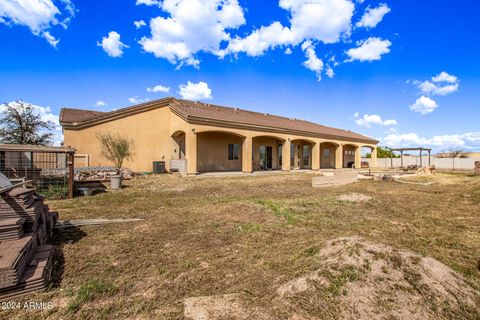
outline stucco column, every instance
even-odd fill
[[[252,171],[252,137],[250,136],[246,136],[243,142],[242,149],[242,172],[247,173],[251,173]]]
[[[290,155],[291,148],[291,144],[290,139],[287,139],[283,142],[282,147],[282,171],[290,171],[290,165],[291,153]]]
[[[312,170],[319,170],[320,168],[320,144],[317,140],[312,146]]]
[[[371,160],[370,167],[372,168],[376,168],[377,166],[377,149],[376,147],[372,149],[371,154]]]
[[[186,133],[186,143],[185,150],[186,148],[187,169],[187,174],[189,175],[193,175],[197,174],[197,136],[193,130],[195,130],[190,128]]]
[[[342,169],[343,167],[343,147],[344,146],[340,145],[336,148],[335,153],[335,168],[338,169]]]
[[[355,149],[355,169],[361,169],[361,147],[357,146]]]

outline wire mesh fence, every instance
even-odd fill
[[[23,145],[10,145],[0,144],[0,172],[13,182],[18,181],[29,180],[37,188],[37,192],[47,198],[54,199],[68,198],[72,196],[73,184],[73,162],[74,150],[69,148],[55,147],[46,147]]]

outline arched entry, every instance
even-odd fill
[[[323,169],[335,169],[336,167],[336,151],[339,146],[339,145],[334,143],[328,142],[323,142],[320,146],[320,168]]]
[[[313,152],[312,154],[314,142],[312,141],[301,139],[291,140],[291,149],[290,156],[291,154],[290,164],[293,169],[312,169],[312,158]]]
[[[196,133],[197,141],[197,172],[210,172],[233,171],[242,171],[242,148],[244,137],[239,135],[233,134],[228,132],[216,131],[208,131],[206,132],[200,132]]]
[[[355,154],[357,151],[357,146],[349,144],[348,144],[341,146],[343,147],[343,151],[342,156],[343,154],[343,168],[351,168],[355,166]]]
[[[185,158],[185,132],[183,131],[177,131],[171,136],[172,138],[173,150],[172,159],[179,160],[184,160]]]
[[[278,137],[272,136],[256,136],[252,138],[252,171],[267,170],[280,170],[282,167],[283,158],[282,160],[282,147],[284,140]]]
[[[374,147],[368,146],[362,146],[360,149],[362,161],[361,162],[361,168],[371,168],[376,167],[376,155],[373,154],[375,149]]]

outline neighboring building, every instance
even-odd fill
[[[191,174],[213,171],[237,171],[250,172],[260,170],[278,170],[334,168],[345,168],[353,163],[360,168],[362,147],[369,147],[372,152],[372,166],[376,166],[376,150],[377,140],[349,131],[324,126],[306,121],[282,117],[239,109],[171,98],[167,98],[109,112],[103,112],[65,108],[61,110],[60,121],[64,131],[64,145],[74,147],[88,166],[109,165],[107,161],[100,156],[100,145],[96,135],[101,132],[118,133],[133,140],[135,144],[135,158],[125,164],[135,171],[152,171],[152,162],[157,161],[165,161],[167,169],[177,168]]]

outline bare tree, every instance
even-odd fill
[[[123,162],[132,158],[134,154],[134,145],[133,141],[125,137],[123,137],[118,134],[106,133],[99,133],[96,137],[100,140],[101,146],[101,155],[106,159],[112,162],[118,168],[122,168]]]
[[[437,155],[438,158],[465,158],[467,157],[463,154],[466,152],[462,151],[464,150],[459,149],[455,150],[445,151],[438,154]]]
[[[44,131],[54,130],[54,123],[50,121],[45,121],[41,119],[41,114],[35,112],[33,105],[20,100],[9,103],[5,103],[0,106],[2,113],[0,120],[0,139],[3,143],[12,144],[23,144],[46,145],[51,145],[53,141],[53,133]]]

